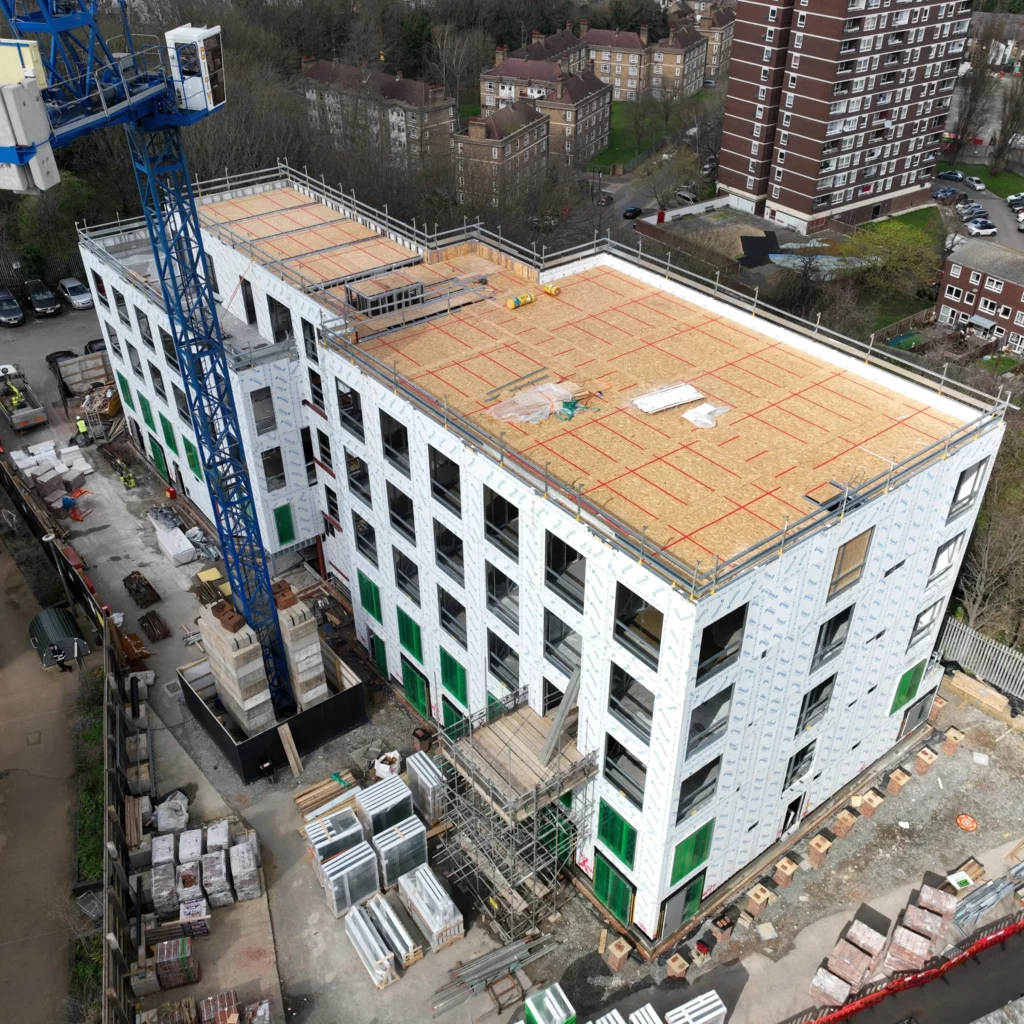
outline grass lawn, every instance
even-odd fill
[[[876,318],[872,330],[877,331],[925,309],[934,306],[934,302],[917,296],[909,296],[897,295],[880,300],[877,306]]]
[[[916,228],[939,234],[944,230],[942,219],[937,207],[929,207],[922,209],[916,210],[909,213],[888,218],[884,221],[868,222],[861,226],[861,230],[872,230],[880,224],[895,220]]]
[[[1016,369],[1020,365],[1020,361],[1019,357],[1003,354],[992,357],[984,357],[977,362],[977,366],[986,371],[999,375]]]
[[[985,165],[957,164],[956,169],[962,171],[965,175],[979,177],[985,184],[987,189],[994,194],[1003,198],[1011,194],[1024,191],[1024,176],[1013,172],[1007,171],[994,176]],[[946,162],[940,162],[935,166],[938,171],[951,169],[951,165]],[[941,182],[941,184],[961,188],[963,183],[949,182]]]
[[[593,158],[590,164],[605,168],[618,163],[627,163],[638,154],[635,143],[635,133],[630,122],[630,109],[635,105],[628,101],[612,101],[611,124],[608,148]],[[653,145],[657,137],[657,131],[654,126],[650,126],[639,152],[643,151]]]
[[[459,104],[459,117],[466,118],[473,116],[479,116],[481,112],[481,107],[479,102],[464,102]]]

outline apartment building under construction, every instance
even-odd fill
[[[1003,431],[1001,403],[802,323],[760,318],[744,299],[606,240],[543,257],[510,244],[477,223],[434,235],[394,220],[283,165],[199,188],[204,240],[234,348],[232,381],[269,548],[316,544],[325,570],[352,593],[357,631],[377,664],[421,715],[438,722],[456,829],[444,840],[449,873],[490,905],[509,934],[557,900],[559,873],[575,869],[612,916],[650,941],[670,934],[715,890],[925,719],[938,680],[929,658]],[[150,457],[191,434],[173,402],[180,381],[159,332],[168,328],[139,226],[123,223],[82,233],[82,250],[134,438]],[[201,473],[181,444],[189,495],[203,508]]]

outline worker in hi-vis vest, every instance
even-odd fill
[[[77,432],[81,435],[88,435],[88,426],[82,417],[80,415],[76,417],[76,422]]]

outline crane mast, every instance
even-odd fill
[[[128,24],[124,0],[118,0],[124,36],[108,43],[97,26],[97,0],[0,0],[0,6],[15,39],[0,51],[0,189],[34,193],[59,183],[53,151],[93,132],[122,124],[125,129],[165,308],[179,362],[233,601],[260,639],[272,700],[278,713],[294,710],[278,619],[231,387],[223,342],[201,237],[200,222],[182,141],[182,130],[220,109],[226,102],[220,28],[179,27],[165,34],[165,41],[136,46]]]

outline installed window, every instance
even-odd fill
[[[940,600],[935,602],[918,614],[915,620],[908,643],[908,649],[929,635],[939,618],[944,601]]]
[[[723,736],[727,730],[731,705],[732,686],[712,697],[693,711],[691,715],[687,744],[686,757],[690,757],[713,743]]]
[[[654,694],[622,668],[613,663],[610,671],[609,712],[646,743],[650,742],[654,702]]]
[[[821,665],[836,657],[841,653],[847,639],[855,605],[851,605],[821,625],[819,629],[816,645],[811,666],[812,671]]]
[[[418,566],[397,548],[393,548],[393,558],[396,587],[405,594],[418,606],[420,602],[420,594],[418,578]]]
[[[492,543],[512,558],[518,559],[519,545],[519,509],[488,487],[484,486],[483,490],[485,525],[485,534]]]
[[[435,519],[433,523],[434,533],[436,564],[459,583],[464,583],[464,567],[463,544],[462,539],[449,530]]]
[[[940,546],[937,550],[929,576],[928,586],[951,573],[955,565],[965,534],[961,533]]]
[[[873,528],[860,534],[840,547],[837,553],[828,595],[830,599],[857,583],[862,576],[873,531]]]
[[[519,628],[519,584],[490,563],[486,561],[487,608],[498,618],[517,633]]]
[[[145,380],[140,356],[134,346],[130,343],[126,343],[129,359],[133,372],[141,379]]]
[[[657,670],[663,618],[662,613],[623,585],[617,583],[614,624],[614,634],[618,642],[651,667]]]
[[[140,334],[144,343],[151,349],[154,349],[154,343],[151,326],[147,315],[136,307],[135,312]]]
[[[166,363],[177,371],[179,368],[179,362],[176,350],[172,336],[161,327],[158,328]]]
[[[467,643],[466,612],[465,606],[442,588],[438,585],[438,601],[440,625],[464,647]]]
[[[309,368],[308,373],[311,401],[313,405],[319,409],[323,410],[325,405],[321,374]]]
[[[576,610],[582,612],[584,607],[586,558],[577,551],[552,533],[546,532],[546,559],[545,574],[546,584]]]
[[[984,459],[960,473],[948,515],[947,521],[951,520],[973,506],[980,492],[985,469],[988,460]]]
[[[408,433],[406,427],[385,412],[380,411],[380,420],[383,452],[386,459],[406,476],[410,476],[410,467]]]
[[[360,440],[364,440],[364,431],[361,398],[358,392],[347,388],[336,380],[336,394],[341,425]]]
[[[148,363],[150,376],[154,390],[159,397],[166,401],[167,395],[162,375],[159,369],[153,363]]]
[[[432,446],[428,446],[429,465],[432,495],[444,506],[457,515],[461,515],[461,495],[460,468],[458,464],[438,451]]]
[[[815,745],[816,741],[813,741],[793,755],[788,762],[784,781],[783,790],[788,789],[807,775],[812,767]]]
[[[171,387],[174,396],[175,406],[180,417],[186,424],[191,425],[191,417],[188,404],[185,394],[178,386],[172,383]]]
[[[250,391],[250,397],[256,434],[261,435],[277,429],[275,410],[270,386]]]
[[[337,494],[334,489],[325,484],[324,488],[327,510],[327,515],[335,521],[339,519],[340,512]]]
[[[581,665],[582,642],[581,636],[550,610],[545,609],[544,618],[544,657],[570,677]]]
[[[318,429],[316,432],[320,458],[320,462],[328,469],[333,471],[333,455],[329,436],[323,431]]]
[[[810,728],[826,714],[835,685],[837,676],[833,675],[815,686],[803,696],[796,730],[797,734]]]
[[[377,553],[375,533],[374,527],[354,511],[352,515],[354,536],[356,548],[373,564],[377,565]]]
[[[347,479],[350,491],[364,500],[368,505],[372,504],[370,478],[368,466],[364,460],[344,449]]]
[[[646,779],[646,767],[634,757],[617,741],[611,735],[607,735],[606,742],[604,772],[605,778],[631,802],[642,811]]]
[[[699,769],[681,783],[677,808],[677,824],[686,817],[693,814],[715,795],[721,768],[721,756]]]
[[[286,480],[281,448],[276,447],[265,451],[261,455],[267,491],[274,491],[286,487]]]
[[[392,527],[411,542],[415,544],[415,533],[414,510],[412,499],[399,490],[388,481],[386,486],[390,520]]]
[[[697,671],[696,681],[700,683],[738,659],[741,651],[747,608],[746,604],[721,617],[703,629]]]
[[[504,641],[488,629],[488,665],[490,672],[513,690],[517,690],[519,683],[519,661],[518,654]]]

